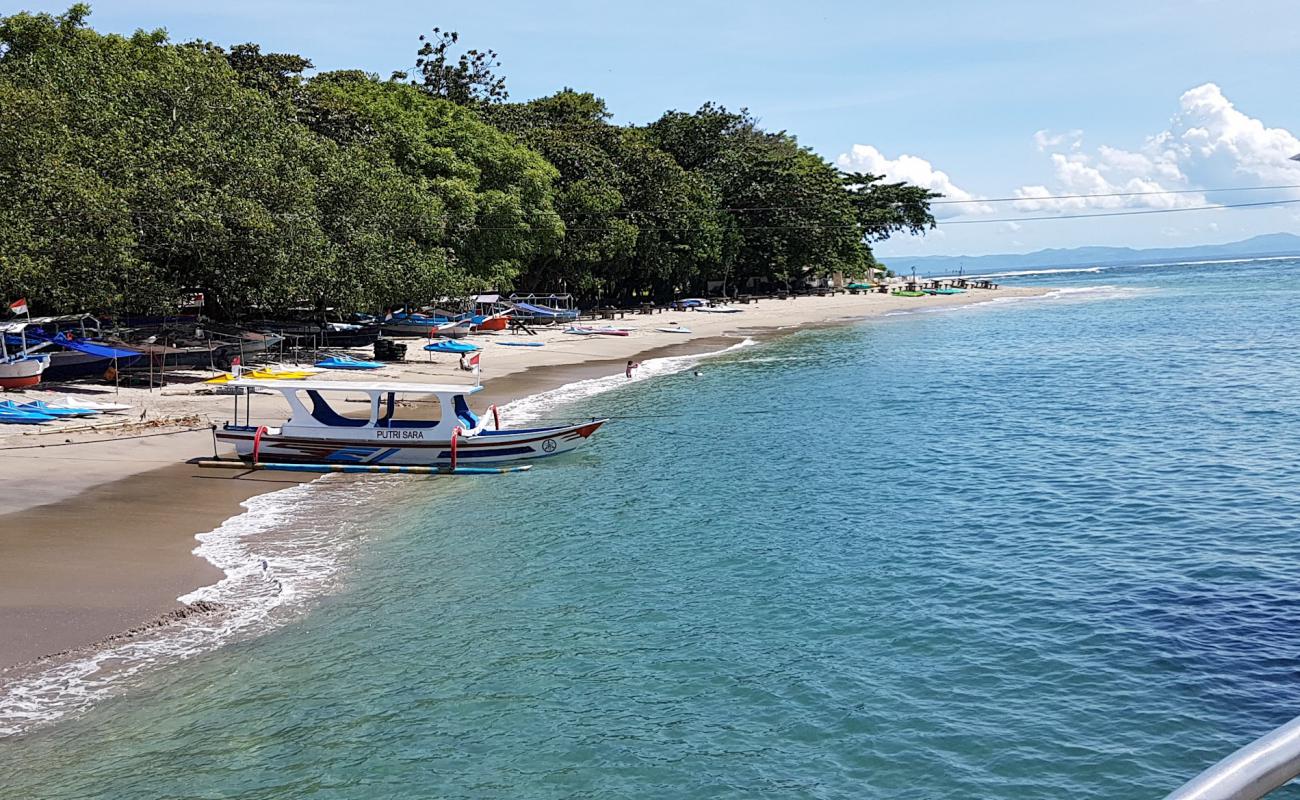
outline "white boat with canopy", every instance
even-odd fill
[[[29,352],[26,334],[29,321],[0,322],[0,390],[27,388],[41,383],[43,373],[49,364],[49,356]],[[16,341],[12,352],[9,345],[12,336]]]
[[[480,386],[393,382],[383,383],[300,380],[265,380],[238,378],[225,384],[245,391],[245,422],[239,423],[239,396],[235,396],[235,419],[214,432],[217,442],[233,446],[241,460],[253,462],[427,466],[502,463],[559,455],[579,448],[607,419],[595,419],[578,424],[529,428],[502,428],[495,405],[482,417],[471,411],[467,398],[481,390]],[[290,409],[290,419],[275,427],[252,425],[249,404],[254,391],[280,392]],[[399,397],[421,397],[418,407],[429,416],[418,418],[399,417]],[[348,416],[338,410],[344,401],[362,399],[368,407],[366,415]]]

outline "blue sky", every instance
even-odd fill
[[[1144,247],[1227,241],[1275,231],[1300,231],[1300,204],[1264,209],[1196,211],[1117,218],[985,223],[988,219],[1300,198],[1300,190],[1207,195],[1203,189],[1300,183],[1300,162],[1286,162],[1287,148],[1300,152],[1300,107],[1294,100],[1294,76],[1300,73],[1300,14],[1282,0],[1148,0],[1075,4],[1044,2],[661,2],[641,4],[569,0],[562,2],[423,3],[376,0],[368,3],[228,0],[222,3],[104,0],[93,3],[92,25],[103,32],[165,27],[175,40],[203,38],[225,45],[254,40],[266,50],[305,54],[321,69],[360,67],[383,75],[411,64],[418,34],[435,26],[458,30],[465,44],[498,50],[513,100],[529,99],[569,86],[604,96],[619,121],[641,123],[669,109],[691,110],[708,100],[750,109],[769,128],[786,129],[829,160],[926,183],[963,199],[1026,197],[1019,203],[976,203],[943,207],[948,223],[926,237],[894,239],[878,247],[882,254],[977,254],[1096,244]],[[1033,196],[1179,188],[1185,193],[1069,202],[1034,201]],[[27,10],[59,12],[71,2],[29,2]]]

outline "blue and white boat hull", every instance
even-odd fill
[[[450,465],[452,460],[450,440],[419,438],[425,431],[410,428],[368,429],[366,437],[331,436],[327,434],[297,435],[282,428],[266,428],[257,443],[257,460],[265,462],[333,464],[414,465]],[[469,465],[514,462],[563,454],[581,447],[606,420],[593,420],[575,425],[529,429],[484,430],[457,440],[456,455],[458,464]],[[252,461],[257,426],[228,425],[214,433],[219,444],[232,445],[240,459]]]

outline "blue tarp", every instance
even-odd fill
[[[39,341],[47,341],[65,348],[106,358],[116,358],[121,359],[138,357],[143,354],[139,351],[117,348],[83,339],[68,339],[62,336],[48,337],[36,337],[31,336],[27,338]]]

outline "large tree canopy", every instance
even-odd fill
[[[784,132],[765,132],[750,115],[707,104],[694,113],[671,112],[646,127],[615,125],[603,99],[569,89],[530,102],[508,104],[493,51],[452,52],[457,36],[437,30],[422,48],[414,79],[383,80],[355,69],[309,76],[313,63],[299,54],[263,53],[258,44],[171,43],[163,31],[105,36],[85,26],[89,8],[78,4],[61,16],[22,13],[0,18],[0,180],[0,294],[28,297],[45,310],[166,310],[182,291],[204,290],[213,313],[232,317],[305,302],[368,309],[490,288],[574,291],[610,302],[702,291],[711,281],[777,283],[837,272],[857,274],[874,262],[868,244],[896,233],[921,233],[935,224],[928,207],[934,193],[871,175],[843,174]]]
[[[747,112],[734,113],[708,103],[692,114],[671,111],[646,128],[651,141],[673,156],[681,166],[704,178],[719,199],[718,218],[726,231],[723,258],[725,273],[738,279],[753,279],[763,283],[783,283],[805,276],[843,272],[855,275],[875,262],[866,243],[865,208],[872,204],[864,194],[856,195],[847,188],[839,171],[784,132],[764,132]]]
[[[544,155],[560,172],[555,204],[569,227],[562,246],[547,256],[534,261],[522,279],[530,288],[568,287],[614,299],[626,299],[639,294],[668,295],[687,288],[698,277],[715,271],[720,258],[721,233],[714,212],[714,198],[706,182],[683,169],[668,155],[654,146],[641,130],[612,125],[604,102],[590,94],[568,90],[525,104],[497,106],[487,111],[487,118]]]

